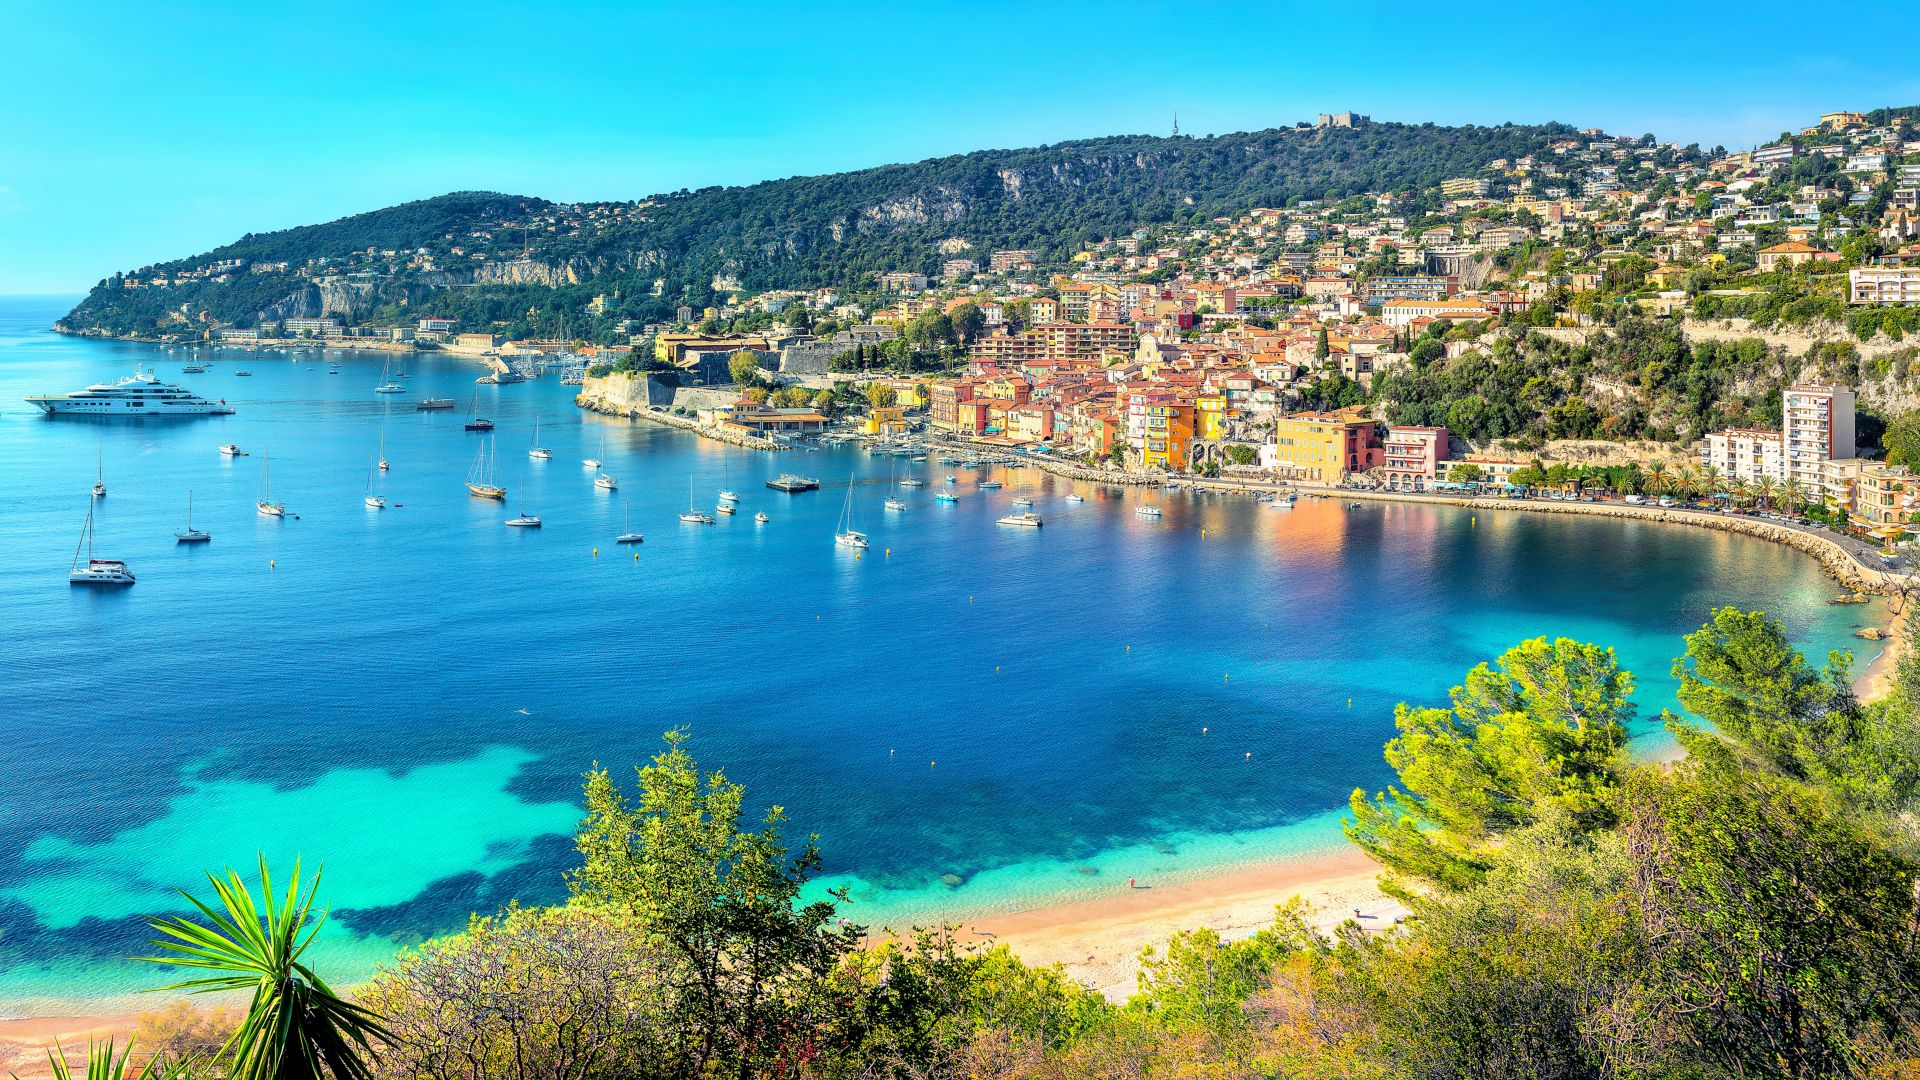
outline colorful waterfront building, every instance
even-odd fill
[[[898,406],[877,406],[870,409],[865,420],[865,429],[868,434],[884,436],[904,435],[909,428],[904,413],[904,409]]]
[[[1390,427],[1384,440],[1382,469],[1385,486],[1392,490],[1424,491],[1443,477],[1444,466],[1449,456],[1449,433],[1445,427]]]
[[[1358,407],[1334,412],[1310,412],[1291,414],[1277,420],[1274,441],[1263,448],[1263,465],[1305,483],[1341,484],[1349,475],[1367,472],[1384,462],[1383,424],[1364,415]]]

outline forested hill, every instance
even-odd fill
[[[995,150],[850,172],[662,195],[641,202],[559,205],[533,198],[468,192],[424,200],[324,224],[250,236],[201,256],[131,272],[139,286],[127,288],[121,275],[106,280],[62,322],[70,330],[142,335],[172,327],[246,325],[253,319],[340,310],[362,320],[404,304],[412,315],[451,308],[475,316],[525,312],[529,286],[556,292],[555,310],[576,313],[598,292],[619,293],[607,316],[655,320],[680,303],[704,304],[719,290],[858,285],[864,275],[891,270],[935,271],[944,258],[1015,246],[1063,257],[1087,241],[1122,235],[1140,225],[1370,191],[1405,191],[1482,169],[1490,159],[1543,153],[1550,141],[1575,135],[1567,125],[1419,126],[1361,120],[1352,128],[1286,128],[1205,138],[1120,136],[1014,150]],[[249,262],[239,273],[190,275],[231,258]],[[168,280],[161,288],[146,288],[157,271]]]

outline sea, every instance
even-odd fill
[[[817,835],[827,887],[846,887],[850,920],[892,928],[1084,899],[1140,882],[1188,879],[1335,850],[1349,793],[1389,781],[1381,756],[1397,703],[1440,704],[1471,667],[1532,636],[1559,635],[1610,645],[1637,677],[1636,746],[1659,753],[1683,636],[1723,603],[1773,613],[1812,654],[1850,647],[1880,607],[1829,605],[1837,590],[1808,556],[1754,539],[1673,525],[1419,505],[1312,499],[1280,512],[1240,496],[1127,489],[1055,478],[1035,468],[968,469],[837,448],[775,454],[732,448],[664,426],[583,412],[556,375],[508,386],[476,386],[477,364],[431,354],[173,349],[49,333],[74,298],[0,299],[0,960],[0,1017],[138,1008],[166,973],[128,959],[149,953],[147,918],[185,910],[178,890],[209,894],[205,873],[227,867],[319,870],[330,919],[310,957],[333,981],[351,985],[399,950],[513,902],[564,898],[584,774],[598,765],[626,783],[680,729],[700,764],[746,786],[756,814],[782,806],[793,842]],[[45,417],[22,399],[127,376],[140,366],[236,408],[234,416],[141,421]],[[129,562],[138,583],[118,590],[68,585],[91,507],[95,555]],[[739,492],[739,514],[702,526],[678,521],[689,505],[711,513],[723,487]],[[509,491],[504,503],[472,498],[462,483],[478,461]],[[1041,529],[997,526],[1016,496],[1032,498]],[[765,484],[784,471],[818,477],[821,490],[789,496]],[[872,547],[839,547],[833,537],[848,509]],[[255,512],[268,478],[286,519]],[[192,521],[212,542],[178,545],[191,498]],[[585,459],[599,459],[618,490],[599,490]],[[417,412],[425,396],[454,397],[455,411]],[[462,430],[473,412],[496,422],[491,435]],[[403,367],[407,394],[373,392]],[[503,526],[517,512],[542,517],[539,530]]]

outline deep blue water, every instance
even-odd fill
[[[204,868],[298,855],[327,866],[330,961],[347,982],[400,943],[459,925],[468,911],[563,895],[580,775],[596,761],[622,772],[656,752],[663,729],[689,727],[696,756],[788,810],[795,833],[818,832],[833,880],[853,887],[855,919],[875,921],[1019,906],[1338,844],[1336,814],[1354,786],[1379,786],[1396,701],[1438,702],[1470,666],[1529,636],[1554,632],[1614,645],[1641,680],[1644,715],[1672,703],[1669,660],[1716,603],[1766,608],[1814,650],[1840,646],[1873,612],[1824,604],[1834,591],[1807,557],[1759,541],[1678,527],[1321,499],[1281,513],[1232,498],[1146,495],[997,469],[1004,491],[976,491],[982,473],[915,465],[930,487],[890,488],[891,461],[855,451],[752,455],[661,428],[580,413],[556,378],[480,391],[481,411],[494,419],[506,507],[470,498],[460,484],[483,437],[461,431],[465,412],[417,414],[411,402],[426,395],[473,398],[473,364],[409,356],[409,395],[376,396],[383,358],[342,353],[337,376],[317,356],[223,350],[207,375],[181,375],[185,353],[46,334],[61,303],[0,299],[0,687],[0,1013],[93,1006],[152,981],[121,958],[144,951],[140,916],[173,909]],[[125,375],[137,362],[240,409],[235,417],[117,423],[44,419],[20,398]],[[122,592],[73,589],[63,579],[85,516],[99,452],[110,494],[97,505],[98,554],[130,561],[140,583]],[[690,484],[703,507],[726,482],[745,496],[740,515],[707,528],[680,525]],[[830,540],[849,478],[874,547],[859,559]],[[382,432],[393,470],[377,483],[397,507],[376,513],[361,502]],[[1020,531],[993,524],[1019,493],[1035,497],[1046,527]],[[262,519],[252,507],[268,449],[275,495],[299,520]],[[827,491],[786,497],[762,482],[789,468],[824,478]],[[189,491],[211,545],[177,548]],[[604,457],[621,491],[596,492],[583,457]],[[546,520],[539,532],[501,526],[521,506]],[[947,471],[960,475],[958,506],[933,503]],[[624,505],[645,545],[618,549]],[[527,460],[536,417],[552,461]],[[1166,506],[1158,522],[1132,513],[1144,498]],[[881,510],[888,491],[911,503],[901,514]],[[253,456],[221,459],[227,441]]]

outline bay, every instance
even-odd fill
[[[320,959],[348,983],[403,945],[461,925],[468,912],[564,897],[581,774],[597,762],[629,779],[669,729],[688,728],[693,752],[821,838],[830,884],[850,887],[855,921],[894,924],[1047,903],[1329,849],[1349,791],[1386,782],[1380,755],[1396,702],[1440,703],[1469,667],[1532,635],[1564,635],[1613,645],[1639,679],[1639,747],[1659,751],[1658,710],[1674,706],[1670,659],[1718,603],[1768,610],[1815,654],[1843,647],[1880,609],[1827,605],[1836,590],[1807,556],[1757,540],[1677,526],[1455,508],[1310,500],[1282,513],[1237,498],[1122,491],[1021,470],[966,471],[839,450],[777,455],[737,451],[663,427],[582,413],[557,378],[476,389],[471,361],[408,355],[407,395],[377,395],[384,356],[212,350],[212,371],[183,376],[186,351],[50,335],[62,299],[0,299],[0,769],[0,1015],[120,1006],[157,978],[124,958],[145,952],[144,916],[173,911],[207,868],[324,863],[331,921]],[[138,364],[238,409],[232,417],[114,423],[43,418],[21,398],[118,378]],[[98,454],[109,493],[96,507],[97,553],[130,562],[140,582],[118,592],[70,588],[63,578],[87,511]],[[489,437],[507,504],[471,499],[461,482]],[[742,493],[741,513],[710,526],[681,525],[690,490],[704,510],[724,485]],[[831,540],[847,484],[873,547],[858,555]],[[274,495],[297,519],[264,519],[253,507],[269,451]],[[788,497],[763,482],[789,469],[822,478],[825,491]],[[376,512],[361,502],[383,437],[391,471],[373,481],[394,505]],[[994,524],[1024,494],[1046,520],[1038,531]],[[178,546],[189,491],[208,545]],[[597,491],[583,458],[602,458],[619,491]],[[430,394],[460,401],[455,412],[417,413],[412,402]],[[461,430],[475,392],[492,437]],[[520,509],[545,519],[539,531],[502,526]],[[889,474],[910,469],[929,486],[902,490]],[[645,544],[616,547],[626,514]],[[535,421],[552,460],[529,460]],[[959,504],[933,502],[952,471]],[[1143,500],[1165,507],[1157,521],[1133,514]]]

